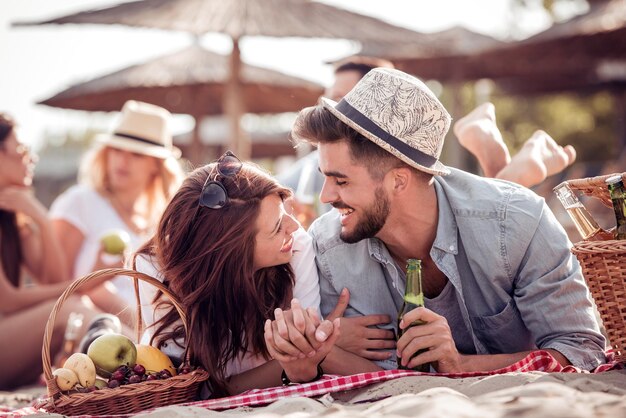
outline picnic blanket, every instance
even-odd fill
[[[588,373],[572,366],[561,366],[547,351],[539,350],[531,353],[523,359],[505,368],[484,372],[450,373],[425,373],[406,370],[390,370],[358,374],[347,376],[325,375],[322,379],[310,383],[251,390],[238,395],[222,398],[205,400],[186,403],[177,406],[190,406],[212,410],[222,410],[245,406],[259,406],[268,404],[284,398],[299,397],[313,398],[332,393],[341,392],[361,388],[373,384],[387,381],[404,377],[419,376],[432,376],[445,377],[453,379],[496,375],[517,372],[580,373]],[[33,407],[27,407],[12,411],[5,411],[7,417],[19,417],[44,412]],[[609,362],[598,367],[591,373],[599,373],[623,368],[623,365],[613,362]],[[135,414],[113,415],[117,417],[127,417]],[[3,409],[0,405],[0,415]],[[90,416],[80,416],[85,418]],[[143,411],[150,412],[155,410]]]

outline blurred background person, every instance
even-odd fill
[[[34,165],[34,158],[16,136],[14,121],[6,114],[0,112],[0,336],[0,390],[6,390],[34,382],[42,372],[41,353],[44,330],[50,313],[58,298],[66,288],[68,275],[61,249],[50,224],[46,208],[37,200],[31,188]],[[65,326],[71,312],[81,313],[87,321],[96,314],[87,298],[72,297],[58,313],[50,347],[52,357],[58,352],[62,345]]]
[[[165,207],[181,183],[184,175],[177,160],[181,151],[172,145],[172,138],[169,128],[171,114],[163,108],[142,102],[128,101],[123,107],[119,121],[112,134],[101,135],[97,139],[98,145],[84,157],[79,173],[79,184],[73,186],[59,196],[52,205],[50,213],[55,234],[63,243],[64,255],[71,277],[75,279],[96,270],[123,266],[123,256],[113,257],[106,254],[101,238],[112,230],[125,231],[131,239],[125,253],[135,250],[152,234]],[[119,316],[124,324],[134,327],[135,299],[132,281],[125,277],[118,277],[88,293],[96,305],[106,312]]]

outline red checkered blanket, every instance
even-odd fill
[[[391,370],[344,376],[326,375],[321,379],[314,382],[303,384],[251,390],[238,395],[216,399],[212,399],[181,404],[183,406],[191,406],[215,410],[221,410],[244,406],[256,406],[265,405],[283,398],[294,397],[316,397],[326,394],[360,388],[375,383],[382,382],[402,377],[429,375],[441,377],[458,378],[474,377],[501,374],[512,372],[526,372],[533,371],[552,372],[581,373],[582,371],[572,366],[561,366],[548,352],[540,350],[531,353],[523,359],[507,367],[501,369],[485,372],[451,373],[426,373],[404,370]],[[32,407],[28,407],[6,413],[10,417],[18,417],[43,412]],[[623,368],[621,364],[612,362],[600,366],[592,372],[596,373]],[[126,417],[131,415],[115,415],[115,417]],[[91,416],[80,416],[86,418]],[[2,411],[0,406],[0,416]]]

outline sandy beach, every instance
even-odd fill
[[[441,377],[410,377],[393,380],[346,392],[326,395],[318,399],[298,398],[283,399],[264,407],[250,408],[249,407],[219,412],[193,407],[166,407],[154,412],[136,416],[156,418],[177,417],[195,417],[240,416],[300,418],[311,417],[442,417],[569,417],[613,417],[626,416],[626,370],[595,374],[547,373],[540,372],[519,373],[460,379],[452,379]]]
[[[318,399],[298,398],[283,399],[264,407],[254,408],[238,408],[233,410],[218,412],[192,407],[167,407],[154,412],[137,416],[155,418],[178,417],[197,417],[240,416],[301,418],[318,417],[442,417],[487,417],[616,417],[626,415],[626,370],[597,374],[545,373],[541,372],[519,373],[472,378],[454,379],[439,377],[407,377],[372,385],[368,387],[331,395],[326,395]]]
[[[626,370],[616,370],[597,374],[574,373],[517,372],[488,376],[455,379],[432,376],[405,377],[371,385],[358,389],[330,394],[314,399],[302,397],[285,398],[263,407],[242,407],[224,411],[215,411],[193,406],[171,406],[134,416],[152,418],[187,417],[252,416],[262,418],[278,417],[295,418],[329,417],[333,418],[356,417],[423,417],[436,418],[459,417],[477,418],[526,417],[586,418],[626,416]],[[36,389],[12,393],[0,393],[0,403],[5,405],[24,406],[38,393]]]

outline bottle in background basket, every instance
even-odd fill
[[[415,259],[409,259],[407,262],[406,285],[403,304],[398,314],[398,339],[402,336],[405,330],[414,326],[419,326],[425,324],[421,321],[414,321],[404,330],[400,329],[400,323],[404,315],[415,308],[424,306],[424,298],[422,286],[421,260]],[[426,363],[414,367],[413,370],[424,372],[430,372],[430,363]],[[401,365],[401,358],[397,357],[397,364],[399,369],[408,369],[408,367]],[[413,357],[428,350],[424,349],[415,353]]]
[[[589,213],[569,186],[566,181],[553,188],[553,190],[575,225],[579,233],[584,240],[595,241],[613,239],[613,235],[601,228]]]
[[[621,174],[607,178],[606,181],[610,194],[616,218],[616,225],[615,239],[621,240],[626,239],[626,189],[622,180]]]
[[[57,362],[57,367],[62,367],[67,359],[76,352],[79,333],[83,323],[83,316],[81,313],[71,312],[69,315],[65,330],[63,346]]]

